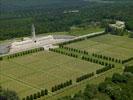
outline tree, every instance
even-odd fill
[[[85,100],[89,100],[93,98],[94,98],[95,94],[97,94],[98,90],[96,86],[94,85],[87,85],[85,89],[83,95],[84,93],[85,99]]]
[[[40,98],[41,97],[41,93],[39,92],[37,92],[37,98]]]
[[[125,83],[127,82],[127,77],[123,75],[121,75],[117,73],[113,74],[112,78],[112,82],[117,83],[122,83],[120,82]]]
[[[41,90],[41,96],[44,96],[45,95],[45,91],[43,90]]]
[[[37,95],[38,94],[34,93],[34,99],[37,99]]]
[[[28,96],[27,95],[26,100],[30,100],[30,97]]]
[[[30,100],[33,100],[33,95],[30,95]]]
[[[19,98],[16,92],[14,91],[9,90],[7,89],[3,89],[1,86],[0,88],[0,100],[19,100]]]
[[[48,91],[49,90],[45,89],[45,95],[48,95]]]

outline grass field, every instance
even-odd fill
[[[0,76],[1,78],[0,83],[4,88],[8,88],[12,90],[14,90],[18,93],[20,97],[26,96],[36,92],[44,88],[49,89],[47,90],[51,91],[51,87],[55,85],[66,81],[72,79],[74,82],[76,78],[87,73],[89,73],[93,72],[97,69],[102,68],[103,66],[91,63],[77,59],[54,53],[50,52],[40,52],[38,53],[37,53],[9,60],[5,60],[0,62],[0,67],[1,71],[0,72]]]
[[[92,38],[82,41],[74,43],[67,45],[68,47],[77,48],[83,50],[85,50],[91,53],[103,54],[103,55],[112,57],[122,59],[122,60],[125,59],[129,58],[133,56],[133,39],[125,37],[111,35],[109,34],[105,35],[104,35]]]

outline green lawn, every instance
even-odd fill
[[[74,83],[76,79],[76,78],[87,73],[95,72],[98,69],[103,67],[103,66],[91,63],[74,58],[66,56],[51,52],[47,52],[43,51],[45,52],[41,52],[16,58],[9,60],[5,60],[0,62],[0,70],[1,68],[0,76],[1,78],[0,83],[4,88],[8,88],[12,90],[14,90],[18,93],[20,97],[22,97],[35,93],[43,88],[45,88],[51,91],[51,87],[55,85],[66,81],[72,79]]]
[[[82,41],[66,45],[69,47],[76,48],[83,50],[85,50],[91,53],[95,53],[102,54],[106,56],[108,56],[121,59],[125,59],[129,58],[133,56],[133,39],[125,37],[111,35],[110,34],[99,36],[92,38]]]

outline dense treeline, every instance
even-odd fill
[[[133,85],[132,87],[133,81],[133,75],[129,70],[128,74],[127,72],[125,72],[121,75],[116,73],[113,74],[112,78],[106,78],[105,81],[97,85],[92,85],[88,84],[84,90],[85,91],[80,91],[77,93],[73,95],[75,96],[68,96],[58,99],[61,100],[98,100],[96,99],[101,100],[132,100],[133,98],[133,94],[132,96],[133,90]]]
[[[16,37],[21,37],[30,35],[30,27],[32,23],[35,23],[36,27],[37,34],[60,31],[69,31],[71,26],[85,27],[89,25],[98,25],[102,27],[104,27],[112,20],[122,20],[126,22],[127,28],[127,29],[132,30],[133,30],[133,12],[132,14],[133,8],[133,1],[128,2],[123,0],[121,1],[123,2],[112,3],[108,2],[104,3],[100,2],[91,2],[83,0],[55,0],[57,1],[49,0],[39,0],[39,3],[35,0],[24,0],[19,0],[21,1],[15,0],[2,0],[1,6],[0,27],[0,40],[8,39]],[[70,12],[73,11],[76,10],[79,12]],[[132,33],[130,36],[133,37]]]

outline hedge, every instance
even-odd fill
[[[94,53],[93,52],[92,56],[98,58],[110,61],[118,63],[122,63],[122,60],[115,58],[114,58],[107,56]]]
[[[116,66],[113,65],[106,67],[96,70],[96,74],[99,74],[111,69],[115,67]]]
[[[76,82],[80,82],[86,79],[88,79],[93,76],[94,76],[94,73],[93,72],[89,74],[86,74],[77,78],[76,77]]]
[[[70,81],[67,81],[64,83],[59,84],[52,87],[51,91],[54,92],[60,90],[69,86],[72,85],[72,80],[68,80]]]
[[[88,57],[82,56],[82,60],[88,61],[94,63],[102,65],[107,67],[110,66],[108,67],[113,66],[115,65],[107,62],[101,61],[97,59],[90,58]]]
[[[36,93],[29,95],[31,96],[27,96],[23,98],[21,99],[23,100],[32,100],[40,98],[44,96],[48,95],[48,90],[46,89],[44,90],[42,90]]]
[[[122,64],[126,63],[132,60],[133,60],[133,57],[132,57],[130,58],[129,58],[125,60],[122,61]]]
[[[48,50],[58,53],[69,56],[76,58],[78,58],[78,55],[71,53],[67,53],[67,52],[56,49],[49,48],[51,49]]]
[[[37,52],[42,51],[45,49],[41,47],[42,48],[38,48],[29,50],[16,53],[5,56],[7,59],[16,58],[17,57],[26,55]]]

